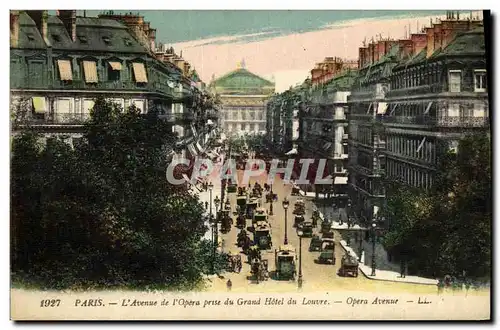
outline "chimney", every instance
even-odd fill
[[[400,46],[401,56],[403,58],[407,58],[413,54],[413,44],[412,40],[408,39],[398,40],[399,48]]]
[[[31,18],[34,22],[41,35],[43,39],[47,45],[50,45],[50,41],[48,39],[48,11],[46,10],[27,10],[26,12]]]
[[[15,48],[19,47],[18,46],[19,40],[19,16],[20,14],[18,10],[11,10],[10,13],[10,47]]]
[[[414,33],[416,34],[411,34],[411,38],[413,49],[412,48],[412,53],[416,55],[417,54],[421,52],[427,45],[427,35],[424,33]]]
[[[360,68],[364,67],[365,61],[365,48],[363,47],[359,47],[358,58],[358,67]]]
[[[425,29],[426,31],[427,53],[426,57],[428,58],[433,54],[435,50],[434,45],[434,28],[432,27],[430,27]]]
[[[369,60],[368,58],[369,64],[373,64],[375,61],[376,44],[373,42],[372,41],[369,45]]]
[[[73,42],[77,41],[76,40],[76,10],[58,10],[58,16],[60,20],[61,20]]]
[[[148,37],[150,42],[151,48],[153,50],[157,49],[156,48],[156,29],[151,29],[150,28]]]
[[[469,21],[463,20],[462,21],[458,20],[443,22],[441,31],[442,29],[441,47],[443,48],[447,46],[455,37],[458,33],[467,31],[471,29],[472,25]]]

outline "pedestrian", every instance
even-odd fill
[[[226,284],[228,291],[231,291],[232,287],[232,282],[229,278]]]
[[[205,201],[205,209],[208,209],[208,203],[209,202]]]

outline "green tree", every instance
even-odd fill
[[[153,114],[143,116],[133,106],[125,111],[114,104],[98,98],[85,129],[83,141],[73,148],[61,140],[49,141],[44,147],[36,134],[23,133],[13,140],[12,173],[12,271],[25,274],[48,287],[93,286],[138,286],[195,285],[200,281],[203,268],[199,263],[201,238],[207,229],[202,220],[203,208],[196,196],[190,195],[184,186],[173,186],[167,182],[165,174],[169,152],[175,142],[168,125]]]
[[[387,205],[382,212],[392,222],[383,240],[386,247],[395,254],[406,255],[410,258],[410,269],[423,275],[442,276],[448,274],[460,276],[465,272],[467,276],[475,278],[488,277],[491,269],[491,221],[492,217],[491,198],[491,160],[490,137],[484,134],[476,134],[467,136],[459,142],[458,153],[450,152],[442,154],[433,190],[426,192],[412,189],[396,184],[388,192]]]

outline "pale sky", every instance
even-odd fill
[[[179,54],[182,49],[182,56],[193,65],[201,76],[202,80],[209,83],[213,74],[217,78],[237,68],[237,64],[244,58],[247,70],[269,79],[274,79],[277,93],[286,90],[291,86],[301,82],[308,76],[315,63],[321,61],[326,57],[339,57],[347,59],[357,60],[358,50],[362,45],[364,38],[369,42],[373,36],[376,40],[380,34],[383,37],[402,38],[408,35],[408,31],[417,32],[417,28],[421,29],[430,25],[431,17],[435,22],[437,17],[445,18],[445,12],[441,15],[426,15],[419,11],[420,16],[416,16],[408,11],[407,15],[394,17],[386,16],[379,18],[368,18],[356,19],[325,25],[320,29],[310,31],[290,33],[285,35],[275,35],[265,31],[236,35],[215,37],[171,44]]]

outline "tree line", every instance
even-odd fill
[[[174,186],[168,183],[165,176],[170,151],[176,140],[169,125],[152,112],[144,116],[134,106],[124,111],[121,107],[103,99],[97,99],[91,113],[91,117],[84,127],[82,138],[70,145],[61,139],[47,139],[45,143],[35,131],[27,129],[13,137],[11,153],[11,269],[14,280],[48,288],[131,287],[180,287],[193,288],[201,283],[202,274],[210,272],[212,244],[201,239],[207,230],[202,218],[203,207],[196,196],[192,196],[184,186]]]
[[[416,190],[398,183],[392,183],[387,192],[387,205],[382,214],[390,221],[389,229],[382,240],[389,252],[407,261],[410,272],[426,276],[441,277],[447,275],[485,281],[490,280],[491,264],[492,179],[491,170],[491,143],[489,134],[478,134],[467,135],[459,143],[457,152],[447,152],[440,159],[435,180],[432,189],[428,191]]]

